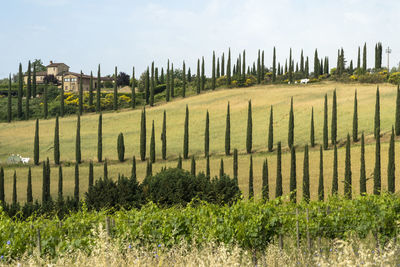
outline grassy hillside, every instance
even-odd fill
[[[247,185],[249,158],[245,153],[245,146],[247,119],[247,102],[251,98],[253,107],[253,142],[256,198],[260,193],[262,159],[268,157],[271,197],[275,194],[276,152],[268,153],[266,149],[270,106],[274,106],[274,143],[282,141],[283,149],[283,192],[288,193],[290,156],[287,152],[288,115],[290,106],[290,97],[294,96],[295,132],[295,144],[297,148],[297,170],[299,197],[301,193],[303,147],[309,140],[311,107],[314,107],[315,131],[317,144],[322,142],[323,111],[324,94],[328,93],[329,129],[331,116],[332,92],[336,87],[338,100],[338,143],[343,144],[346,134],[352,131],[354,89],[358,94],[359,132],[364,131],[367,136],[366,159],[367,175],[371,176],[374,163],[374,153],[373,126],[376,86],[368,84],[319,83],[306,85],[271,85],[246,88],[219,90],[184,99],[178,98],[171,102],[146,109],[147,115],[147,138],[149,147],[151,124],[155,120],[157,162],[153,167],[153,172],[157,171],[163,166],[176,166],[177,155],[182,154],[184,113],[187,103],[190,113],[190,137],[189,154],[197,156],[197,172],[205,169],[204,150],[204,131],[206,110],[210,111],[210,144],[212,175],[218,175],[220,158],[224,157],[226,173],[232,174],[232,159],[224,156],[225,118],[228,100],[231,107],[231,147],[239,149],[239,181],[241,189],[247,195]],[[118,173],[130,174],[132,155],[139,155],[140,109],[115,112],[103,114],[103,154],[110,162],[109,171],[112,177],[116,177]],[[10,154],[19,154],[25,157],[33,157],[34,121],[22,121],[9,124],[2,123],[0,129],[0,160],[4,163]],[[65,194],[73,194],[73,166],[67,167],[74,162],[75,148],[76,117],[67,117],[60,120],[61,159],[64,166],[64,182]],[[388,133],[394,123],[396,87],[389,84],[384,84],[380,86],[381,100],[381,126],[384,136],[382,142],[382,185],[386,189],[386,173],[388,141]],[[84,162],[81,166],[81,192],[86,191],[88,169],[87,162],[91,159],[96,160],[98,114],[89,114],[81,117],[81,132],[82,158]],[[40,121],[40,156],[42,160],[48,157],[52,160],[53,154],[54,119]],[[18,181],[18,200],[25,201],[27,167],[6,166],[6,199],[11,200],[12,180],[13,169],[17,169]],[[311,196],[315,199],[318,185],[319,148],[310,150]],[[353,144],[352,149],[352,167],[354,192],[358,192],[359,184],[359,144]],[[330,193],[333,151],[329,150],[324,153],[325,194]],[[160,139],[163,109],[167,111],[167,161],[161,161],[161,141]],[[121,164],[117,162],[117,136],[121,132],[125,134],[126,157],[130,159]],[[42,167],[32,168],[34,197],[38,199],[41,195],[41,177]],[[339,148],[339,180],[343,180],[344,172],[344,149]],[[56,193],[58,174],[57,166],[51,171],[52,181],[52,193]],[[145,171],[145,164],[138,162],[138,176],[143,178]],[[95,178],[102,176],[103,166],[96,163],[95,170]],[[185,161],[183,167],[189,169],[191,161]],[[368,180],[368,191],[372,190],[372,181]],[[339,190],[343,191],[343,183],[339,183]]]

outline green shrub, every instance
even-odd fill
[[[396,85],[400,84],[400,72],[393,72],[395,73],[391,73],[389,77],[388,82],[393,83],[391,84],[396,84]]]

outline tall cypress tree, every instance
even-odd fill
[[[275,197],[279,197],[282,196],[283,192],[282,187],[282,174],[281,155],[281,142],[278,142],[277,149],[277,166],[276,185],[276,190]]]
[[[136,106],[136,95],[135,88],[136,84],[135,79],[135,69],[136,68],[132,67],[132,78],[131,95],[131,100],[132,108],[133,110]]]
[[[230,47],[228,53],[227,67],[226,71],[227,77],[227,85],[230,86],[231,84],[231,56]]]
[[[182,97],[184,98],[186,95],[186,72],[185,61],[183,61],[182,76]]]
[[[377,128],[375,132],[376,138],[375,158],[374,178],[374,187],[373,192],[376,196],[377,195],[381,193],[381,162],[380,149],[381,151],[380,142],[380,128]]]
[[[238,183],[238,150],[236,149],[234,149],[233,154],[233,177],[236,182],[237,185]]]
[[[388,178],[388,192],[393,193],[395,192],[395,152],[394,133],[394,129],[392,126],[392,131],[390,141],[390,145],[388,155],[388,168],[387,172]]]
[[[295,203],[296,203],[297,197],[297,191],[296,164],[296,154],[294,145],[291,149],[291,158],[290,177],[290,200]]]
[[[266,158],[264,162],[263,161],[262,178],[262,197],[264,200],[268,200],[269,198],[269,185],[268,168],[268,163]]]
[[[42,203],[49,201],[48,181],[48,172],[47,168],[46,163],[44,160],[42,164],[43,168],[43,173],[42,178],[43,176],[42,183]]]
[[[361,68],[360,57],[360,47],[358,47],[358,51],[357,64],[357,69],[359,70]]]
[[[213,51],[212,67],[212,90],[215,90],[216,84],[216,78],[215,63],[215,51]]]
[[[165,160],[166,160],[167,156],[167,144],[166,127],[166,110],[164,110],[163,115],[162,133],[161,135],[162,145],[162,159]]]
[[[222,53],[221,60],[221,76],[224,76],[225,74],[225,58],[224,53]]]
[[[191,173],[194,177],[196,174],[196,164],[195,160],[194,155],[192,155],[191,162]]]
[[[314,117],[313,108],[312,106],[311,119],[310,134],[310,143],[311,147],[314,147],[315,146],[315,142],[314,127]]]
[[[206,176],[209,180],[210,178],[210,161],[209,156],[207,156],[206,161]]]
[[[32,181],[31,168],[30,166],[28,170],[27,187],[27,203],[31,203],[33,202],[32,187]]]
[[[149,99],[150,106],[153,106],[154,104],[154,85],[155,87],[154,78],[154,61],[153,61],[151,66],[151,70],[150,85],[150,101]]]
[[[344,190],[344,194],[345,198],[351,199],[352,197],[352,175],[351,168],[350,141],[350,136],[348,133],[347,137],[346,148],[345,167]]]
[[[75,178],[74,195],[74,200],[77,204],[79,201],[79,166],[77,162],[75,165]]]
[[[140,141],[140,155],[141,161],[145,161],[146,157],[146,119],[145,108],[144,106],[141,115],[141,122]]]
[[[248,154],[252,152],[252,113],[251,104],[251,100],[249,100],[248,105],[248,113],[247,128],[246,145],[246,150]]]
[[[197,94],[200,94],[201,88],[201,83],[200,68],[200,59],[198,59],[197,64],[197,71],[196,80],[197,90]]]
[[[331,139],[332,145],[335,144],[336,144],[337,136],[337,105],[336,88],[333,93],[332,111],[332,115],[331,134]]]
[[[8,97],[7,102],[7,121],[10,122],[11,122],[12,118],[12,99],[11,82],[11,73],[9,76]]]
[[[273,56],[272,71],[272,82],[275,82],[276,80],[276,50],[274,46],[273,51]]]
[[[97,152],[97,156],[98,162],[102,162],[102,113],[99,114],[98,125],[98,139]]]
[[[269,125],[268,134],[268,151],[271,152],[272,152],[273,148],[273,107],[271,104],[270,113]]]
[[[79,101],[78,105],[79,109],[79,113],[77,114],[82,115],[83,111],[83,76],[82,78],[83,74],[81,70],[79,81]],[[46,107],[47,105],[47,96],[46,98]],[[47,118],[47,115],[46,116]]]
[[[34,163],[35,165],[39,165],[39,121],[40,120],[36,119],[35,129],[34,146]]]
[[[166,102],[169,102],[170,98],[170,67],[169,60],[168,58],[167,65],[166,82],[166,88],[165,92],[166,96]]]
[[[320,68],[320,64],[319,62],[317,49],[315,49],[314,60],[314,77],[317,78],[318,78],[320,73],[319,74]]]
[[[204,150],[205,156],[206,158],[209,154],[209,113],[207,109],[206,116],[205,128],[204,141]]]
[[[5,203],[5,198],[4,181],[4,168],[2,167],[0,167],[0,199],[1,203],[0,204],[4,205]]]
[[[89,103],[88,103],[91,108],[93,105],[93,74],[91,70],[90,74],[90,78],[89,91]]]
[[[17,110],[17,114],[18,118],[22,118],[23,114],[22,110],[22,106],[23,88],[23,78],[22,69],[22,65],[20,62],[19,66],[18,83],[18,95]]]
[[[201,68],[201,91],[204,91],[205,89],[205,84],[206,80],[205,75],[204,57],[202,57]]]
[[[94,180],[94,172],[93,161],[90,161],[89,164],[89,168],[88,183],[88,190],[91,190],[89,189],[93,186]]]
[[[184,124],[184,132],[183,149],[183,155],[184,159],[188,159],[189,143],[189,114],[188,105],[186,105],[185,121]]]
[[[25,119],[28,120],[30,116],[29,107],[29,100],[31,96],[31,63],[29,60],[27,74],[28,74],[27,81],[26,96],[25,101],[26,99],[25,108]]]
[[[288,145],[290,149],[293,146],[294,142],[294,120],[293,103],[293,97],[291,97],[291,103],[289,115],[289,123],[288,140]]]
[[[34,62],[33,65],[33,69],[32,84],[32,97],[35,98],[36,98],[36,90],[37,86],[36,75],[36,66]]]
[[[114,110],[118,110],[118,97],[117,80],[117,66],[115,66],[114,80],[114,84],[113,88],[114,86],[113,95],[113,108]]]
[[[366,43],[364,43],[363,52],[363,61],[362,65],[363,63],[362,68],[364,73],[366,72],[367,68],[367,52]]]
[[[253,162],[252,155],[250,155],[250,159],[249,176],[249,199],[250,199],[254,198],[254,194],[253,179]]]
[[[328,107],[327,98],[327,94],[325,94],[324,107],[324,116],[323,133],[323,146],[326,151],[328,148]]]
[[[246,53],[244,49],[243,53],[243,57],[242,68],[242,80],[244,84],[246,80],[246,63],[245,59]]]
[[[61,200],[63,197],[63,176],[62,167],[60,164],[59,168],[59,172],[58,189],[58,198]]]
[[[147,69],[145,73],[145,96],[146,104],[149,104],[150,94],[150,74],[149,67],[147,67]],[[169,101],[170,92],[169,91],[169,87],[167,87],[167,91],[166,91],[168,99],[166,100]]]
[[[47,119],[48,115],[48,90],[47,86],[44,87],[43,100],[43,104],[44,114],[44,118]]]
[[[358,111],[357,94],[357,90],[355,91],[354,102],[353,120],[353,142],[357,142],[358,140]]]
[[[376,129],[380,128],[380,102],[379,87],[377,87],[376,96],[375,112],[374,125],[374,137],[377,138],[376,131]]]
[[[260,54],[260,50],[258,50],[257,65],[257,84],[260,84],[261,82],[261,63]]]
[[[150,143],[150,159],[151,163],[155,163],[156,159],[155,142],[155,134],[154,123],[154,119],[152,122],[152,127]]]
[[[265,77],[265,72],[264,57],[264,50],[262,51],[261,64],[261,80],[263,81]]]
[[[62,83],[60,91],[60,116],[63,117],[64,115],[64,74],[62,74]]]
[[[170,81],[171,85],[170,83],[170,93],[172,98],[175,97],[174,92],[174,70],[173,63],[171,63]]]
[[[364,134],[362,131],[361,140],[361,147],[360,166],[360,194],[362,195],[366,194],[366,179],[365,160],[365,147]]]
[[[132,161],[131,177],[132,180],[137,181],[136,168],[136,159],[134,155]]]
[[[96,93],[96,112],[101,112],[101,82],[100,67],[100,63],[98,66],[97,80]]]
[[[323,201],[324,199],[324,181],[323,164],[323,149],[321,144],[320,149],[320,158],[319,173],[319,177],[318,194],[318,199],[319,201]]]
[[[124,159],[125,151],[124,138],[123,133],[120,133],[118,136],[117,143],[117,147],[118,159],[121,163],[122,162],[126,159]]]
[[[224,165],[223,158],[221,158],[220,162],[220,166],[219,175],[220,179],[224,176],[225,172],[224,171]],[[208,157],[209,159],[209,156]]]
[[[305,145],[304,153],[303,172],[303,200],[306,200],[304,201],[309,202],[310,198],[310,190],[309,171],[309,160],[308,145]]]
[[[81,147],[80,130],[80,116],[78,113],[77,121],[76,138],[76,144],[75,151],[76,157],[76,161],[79,165],[81,162]]]
[[[16,177],[16,172],[14,169],[13,182],[13,189],[12,200],[12,204],[15,205],[17,204],[17,188],[16,183],[17,175]]]
[[[59,120],[58,116],[56,116],[55,125],[54,142],[54,161],[56,165],[60,164],[60,152],[59,135]]]
[[[334,195],[338,193],[338,164],[337,147],[335,143],[334,147],[334,151],[333,166],[333,170],[332,187],[332,195]]]
[[[396,105],[395,122],[395,130],[396,136],[399,136],[400,134],[400,87],[398,84],[397,90]]]
[[[225,140],[225,155],[230,155],[230,142],[231,144],[230,135],[230,103],[228,102],[227,108],[226,123]]]

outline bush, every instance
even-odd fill
[[[398,85],[399,83],[400,85],[400,72],[393,72],[395,73],[391,73],[388,80],[390,83]]]
[[[233,202],[240,198],[241,192],[238,186],[235,181],[228,176],[228,175],[225,174],[221,177],[214,177],[214,178],[211,182],[211,197],[209,200],[210,202],[214,202],[221,205],[226,204],[233,204]]]
[[[382,83],[386,81],[386,75],[384,75],[377,73],[373,73],[375,74],[367,74],[359,75],[357,78],[357,80],[361,83]]]

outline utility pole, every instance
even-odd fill
[[[392,51],[389,46],[388,46],[385,51],[387,54],[387,64],[388,74],[390,72],[389,65],[389,56]]]

